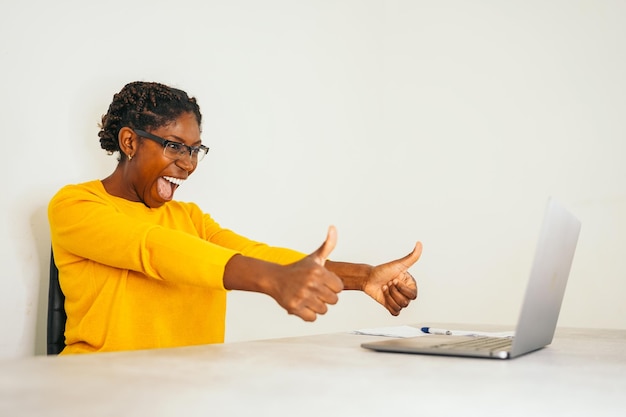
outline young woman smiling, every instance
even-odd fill
[[[195,204],[174,200],[175,192],[189,177],[209,150],[201,141],[201,114],[197,101],[183,91],[158,83],[133,81],[114,96],[107,113],[103,116],[99,135],[101,147],[110,154],[119,153],[117,167],[108,178],[63,187],[51,200],[48,210],[52,244],[67,313],[65,354],[168,347],[224,342],[227,290],[255,291],[269,295],[290,314],[312,322],[338,300],[337,294],[344,289],[362,290],[395,316],[417,296],[417,284],[407,270],[420,258],[420,243],[405,257],[377,266],[327,260],[338,239],[334,227],[329,228],[327,238],[315,252],[307,254],[254,241],[223,228]]]

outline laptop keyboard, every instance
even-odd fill
[[[471,349],[483,351],[498,351],[505,350],[511,347],[513,339],[507,338],[480,337],[474,337],[474,338],[467,340],[448,342],[433,346],[434,348],[449,349],[459,349],[457,348]]]

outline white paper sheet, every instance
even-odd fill
[[[421,331],[421,327],[416,327],[405,325],[401,326],[396,326],[373,328],[366,328],[353,331],[354,334],[393,337],[400,338],[405,338],[421,336],[427,336],[428,334]],[[496,337],[509,338],[514,337],[514,331],[496,332],[490,332],[467,330],[459,330],[445,329],[453,336],[479,336]]]
[[[401,326],[397,326],[374,328],[369,328],[356,330],[351,333],[365,335],[383,336],[401,338],[406,338],[419,336],[423,336],[427,335],[418,328],[406,325]]]

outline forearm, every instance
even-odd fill
[[[272,283],[276,281],[271,278],[274,278],[280,273],[279,269],[280,265],[273,263],[241,255],[238,254],[232,257],[227,263],[224,270],[223,281],[224,287],[228,290],[240,290],[257,292],[272,295],[274,289]]]
[[[370,275],[373,268],[371,265],[365,264],[360,264],[344,262],[339,262],[327,260],[325,266],[328,270],[340,277],[343,282],[345,290],[362,290],[367,279]]]
[[[343,285],[339,277],[322,266],[319,260],[325,258],[324,254],[307,257],[293,264],[285,266],[247,257],[239,254],[232,257],[226,265],[223,280],[224,288],[259,292],[267,294],[273,298],[290,314],[296,315],[306,321],[314,321],[318,314],[324,314],[328,309],[327,304],[335,304],[338,300],[337,293],[343,289]]]

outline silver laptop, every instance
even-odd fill
[[[580,221],[554,199],[549,198],[524,299],[513,338],[467,336],[446,336],[432,335],[401,339],[389,339],[375,342],[363,343],[362,347],[379,351],[439,355],[510,359],[543,348],[552,342],[581,227]]]

